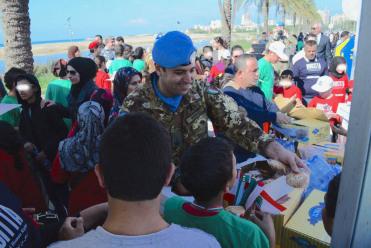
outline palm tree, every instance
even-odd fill
[[[7,68],[16,67],[21,68],[30,73],[34,72],[33,71],[33,56],[31,48],[30,30],[29,5],[29,0],[0,0],[0,9],[1,7],[4,36],[5,60]]]
[[[231,42],[231,34],[233,26],[232,21],[233,21],[232,16],[232,4],[231,0],[223,0],[223,4],[221,1],[222,0],[218,0],[219,8],[221,14],[222,34],[223,38],[225,39],[229,49]]]

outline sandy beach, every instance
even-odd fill
[[[70,42],[58,43],[40,44],[36,44],[32,46],[33,56],[42,56],[46,55],[63,53],[67,53],[68,47],[72,45],[76,45],[83,51],[88,50],[88,46],[91,41],[83,41],[79,42]],[[154,39],[154,35],[138,35],[136,36],[124,36],[125,42],[134,46],[144,46],[144,47],[153,45]],[[213,34],[191,34],[193,41],[209,40],[213,37],[217,35]],[[4,48],[0,48],[0,60],[4,58]]]

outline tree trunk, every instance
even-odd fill
[[[220,1],[220,0],[219,1],[219,6],[221,14],[222,34],[222,36],[225,40],[229,49],[231,42],[232,22],[232,5],[231,0],[224,0],[222,5]]]
[[[0,6],[2,13],[2,17],[4,36],[5,61],[7,70],[13,67],[17,67],[23,69],[29,73],[33,73],[33,56],[31,48],[30,29],[30,25],[29,10],[28,6],[29,4],[29,0],[0,0]]]
[[[269,34],[269,24],[268,26],[269,22],[269,0],[264,0],[263,8],[264,18],[264,29],[267,34]]]

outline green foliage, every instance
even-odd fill
[[[34,70],[34,75],[38,78],[41,88],[43,96],[46,92],[47,87],[48,83],[57,78],[52,74],[51,70],[51,66],[52,64],[51,62],[45,65],[35,65]]]

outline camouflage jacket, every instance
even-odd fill
[[[162,123],[168,130],[171,136],[173,151],[172,157],[175,165],[179,165],[180,158],[186,149],[200,140],[208,136],[208,127],[207,122],[209,118],[212,121],[214,128],[234,142],[247,150],[255,153],[261,151],[268,143],[272,141],[272,138],[264,134],[258,125],[253,121],[247,118],[245,112],[240,111],[234,100],[228,96],[223,94],[219,89],[205,85],[204,82],[194,81],[191,89],[183,98],[176,112],[171,112],[166,104],[157,97],[151,84],[147,84],[140,87],[129,95],[124,101],[121,111],[126,112],[146,112]]]

